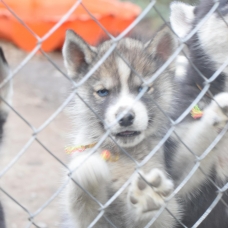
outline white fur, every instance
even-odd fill
[[[137,41],[138,40],[134,40],[127,38],[125,40],[125,45],[128,49],[137,48],[142,48],[143,47],[141,42]]]
[[[129,93],[128,80],[130,76],[131,70],[127,64],[126,64],[122,58],[118,57],[116,60],[116,62],[118,69],[119,74],[121,82],[121,94],[127,94]]]
[[[156,214],[158,208],[159,208],[164,205],[164,199],[167,197],[162,196],[162,194],[167,192],[171,193],[171,190],[172,192],[174,186],[172,181],[167,178],[161,170],[157,169],[152,169],[149,173],[145,174],[146,173],[141,172],[141,175],[147,182],[152,183],[157,179],[160,178],[160,183],[157,187],[150,186],[145,183],[147,186],[143,189],[141,190],[138,185],[138,182],[141,177],[137,174],[128,191],[128,206],[133,209],[134,209],[135,216],[139,217],[140,219],[142,216],[149,217],[153,217],[154,214]],[[148,212],[148,200],[152,200],[152,208],[154,205],[154,210],[152,210]],[[138,201],[135,205],[131,201],[131,197],[135,197],[133,198]]]
[[[212,59],[216,64],[216,68],[219,68],[224,62],[228,60],[228,28],[225,22],[219,17],[215,15],[212,15],[204,24],[199,31],[199,35],[200,43],[205,51]],[[224,19],[228,22],[228,17],[227,15]],[[226,67],[225,72],[228,73],[228,67]],[[218,31],[220,32],[215,32]]]
[[[179,79],[183,78],[186,74],[187,70],[188,60],[185,56],[178,56],[176,60],[176,67],[175,76]]]
[[[165,204],[165,200],[167,196],[173,191],[174,186],[172,181],[168,179],[164,173],[159,169],[156,168],[147,173],[141,171],[140,174],[148,183],[152,184],[160,177],[160,184],[155,187],[147,185],[142,189],[139,188],[139,179],[144,182],[138,174],[136,174],[134,179],[131,184],[129,188],[127,197],[128,201],[128,207],[134,217],[139,221],[141,221],[137,227],[145,227],[150,220],[156,215],[161,206]],[[167,222],[170,218],[168,217],[171,215],[166,215],[165,218],[163,214],[159,216],[160,222],[159,226],[155,221],[155,226],[160,228],[167,227]],[[176,210],[174,204],[172,206],[172,210]],[[136,203],[132,203],[132,196]],[[167,193],[168,191],[167,195],[162,195]],[[170,227],[173,227],[170,223]]]
[[[72,177],[75,182],[71,181],[71,182],[67,189],[68,194],[66,194],[67,198],[67,204],[68,212],[71,216],[76,224],[80,221],[80,226],[76,225],[76,227],[84,228],[88,227],[91,222],[98,214],[99,205],[94,201],[90,197],[85,191],[87,191],[96,198],[98,198],[100,202],[104,204],[107,201],[108,197],[105,193],[105,191],[99,191],[100,188],[105,190],[106,186],[110,181],[110,177],[109,170],[105,161],[101,159],[100,155],[96,154],[86,160],[88,154],[83,153],[73,159],[69,166],[72,172],[75,168],[80,167],[72,173]],[[78,200],[82,200],[88,203],[83,203],[81,208],[79,207],[75,208],[75,203],[71,203]],[[79,183],[84,190],[78,187],[76,183]],[[77,210],[77,213],[74,211]]]
[[[121,89],[119,97],[116,102],[115,104],[109,106],[105,115],[105,120],[108,125],[113,125],[115,122],[114,126],[112,126],[111,130],[114,136],[114,138],[117,133],[128,130],[134,131],[138,131],[142,132],[139,136],[135,137],[135,139],[126,144],[127,143],[122,143],[121,139],[117,140],[120,146],[126,147],[130,147],[136,145],[141,142],[144,138],[144,132],[147,128],[148,124],[148,117],[146,108],[141,101],[135,101],[135,97],[133,97],[130,93],[128,85],[128,81],[131,71],[127,64],[120,58],[117,58],[116,61],[117,64],[120,77]],[[120,126],[117,120],[118,116],[119,116],[123,113],[129,111],[129,110],[133,111],[135,115],[135,117],[134,121],[132,125],[128,127],[124,127]],[[123,109],[122,113],[119,113],[120,108],[122,111]]]
[[[180,38],[184,38],[190,31],[192,27],[192,22],[194,19],[194,12],[193,12],[195,7],[189,5],[181,2],[172,2],[170,6],[171,10],[171,14],[170,19],[171,24],[174,31]]]
[[[128,144],[124,143],[122,143],[121,139],[116,139],[120,146],[125,147],[131,147],[136,145],[142,141],[145,137],[144,131],[147,129],[148,123],[148,117],[146,108],[142,102],[140,101],[135,102],[135,97],[133,97],[129,94],[126,94],[125,91],[120,96],[115,104],[109,107],[105,115],[105,121],[110,125],[111,125],[115,122],[117,118],[117,114],[120,108],[124,108],[124,110],[128,110],[128,109],[132,110],[135,114],[135,118],[133,123],[131,126],[124,128],[119,125],[118,122],[113,126],[112,126],[111,130],[113,134],[114,135],[120,132],[128,130],[136,131],[140,131],[142,133],[136,137],[134,137],[134,140],[129,142]]]

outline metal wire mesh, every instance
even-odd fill
[[[8,163],[8,164],[1,168],[0,173],[2,179],[20,160],[23,155],[27,154],[31,145],[36,142],[61,166],[60,170],[67,170],[68,174],[68,178],[53,191],[54,193],[34,210],[30,210],[28,205],[24,205],[19,198],[15,198],[9,191],[4,189],[4,183],[2,183],[0,188],[1,192],[9,198],[25,212],[28,222],[26,227],[44,227],[35,221],[39,214],[45,213],[45,208],[49,206],[62,192],[64,188],[68,185],[71,180],[90,196],[100,207],[100,212],[96,218],[92,222],[89,227],[93,227],[103,216],[112,227],[116,227],[106,216],[105,211],[130,184],[134,176],[159,150],[165,143],[172,134],[176,134],[177,138],[184,144],[180,136],[175,131],[176,128],[191,111],[194,106],[203,98],[206,93],[210,93],[210,85],[228,65],[228,60],[208,79],[198,70],[199,76],[203,78],[205,85],[197,97],[187,109],[174,121],[164,112],[165,118],[168,118],[171,126],[159,143],[141,162],[137,161],[121,147],[120,150],[133,160],[135,164],[135,171],[119,190],[104,204],[100,203],[95,197],[72,178],[73,173],[92,155],[93,155],[105,140],[108,136],[114,141],[110,133],[110,129],[129,111],[127,110],[118,117],[115,122],[109,125],[103,121],[89,105],[81,98],[90,109],[103,123],[106,128],[106,132],[81,164],[72,171],[61,158],[44,144],[39,138],[40,133],[46,129],[63,111],[69,104],[75,96],[80,96],[77,91],[80,86],[84,84],[114,51],[119,41],[133,29],[151,10],[155,10],[169,28],[171,26],[165,21],[157,8],[155,0],[150,1],[147,6],[128,28],[116,37],[110,34],[88,10],[81,0],[77,0],[71,8],[51,30],[42,37],[40,37],[29,28],[3,0],[1,1],[12,15],[36,38],[37,42],[36,47],[15,67],[7,78],[1,83],[0,88],[2,88],[11,80],[16,77],[19,71],[27,65],[30,64],[30,60],[40,51],[46,60],[64,77],[69,81],[72,91],[62,103],[43,123],[36,127],[12,105],[2,98],[3,102],[7,104],[10,108],[31,130],[31,134],[28,140]],[[102,29],[109,37],[112,42],[111,46],[108,50],[97,63],[80,81],[76,82],[70,78],[58,64],[54,61],[52,57],[41,48],[41,44],[59,28],[75,10],[80,5],[87,11],[90,16]],[[183,39],[179,39],[179,46],[171,56],[151,77],[147,82],[138,73],[137,75],[146,85],[134,100],[137,101],[145,94],[150,83],[157,79],[170,63],[174,61],[181,52],[184,53],[185,44],[204,24],[211,16],[214,12],[218,11],[219,2],[215,1],[213,7],[195,28]],[[156,215],[151,220],[146,227],[150,227],[164,210],[168,210],[166,207],[168,202],[180,191],[195,173],[200,168],[200,164],[219,142],[226,133],[228,128],[227,124],[207,149],[199,156],[186,145],[186,147],[195,157],[195,165],[184,179],[167,199],[165,203],[158,211]],[[217,196],[198,221],[195,221],[194,227],[198,227],[212,210],[221,200],[223,195],[228,188],[228,182],[221,187],[214,183],[217,190]],[[120,53],[118,53],[121,58],[135,71],[124,58]],[[183,227],[187,227],[183,223],[176,218],[178,223]],[[193,64],[187,55],[185,57],[189,60],[189,64]],[[170,210],[170,214],[175,217]],[[26,186],[21,187],[26,189]]]

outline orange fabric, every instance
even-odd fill
[[[40,37],[42,37],[48,32],[77,1],[75,0],[4,0],[5,3],[17,14],[20,19],[22,19],[29,28]],[[118,0],[83,0],[82,3],[97,20],[111,33],[115,35],[122,31],[138,16],[141,11],[139,7],[129,2],[121,2]],[[64,40],[65,32],[68,28],[72,29],[84,38],[88,42],[91,44],[95,44],[100,38],[105,36],[105,34],[100,27],[96,24],[85,10],[81,4],[64,23],[46,40],[42,44],[42,48],[46,51],[51,51],[58,48],[61,48]],[[37,42],[36,38],[22,25],[18,21],[9,11],[4,4],[0,2],[0,38],[4,38],[10,40],[23,49],[30,52],[35,46]]]

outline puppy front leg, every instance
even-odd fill
[[[88,192],[101,203],[104,204],[107,200],[107,187],[110,181],[109,170],[105,161],[101,159],[100,155],[93,155],[87,160],[83,163],[86,157],[86,154],[80,154],[80,156],[75,157],[70,164],[71,171],[80,165],[80,167],[74,171],[72,175],[72,179],[69,184],[66,193],[68,208],[70,216],[74,223],[76,227],[81,228],[85,228],[89,226],[99,213],[99,205],[92,197],[88,195],[87,191]],[[93,227],[100,227],[98,228],[107,227],[103,224],[105,223],[103,219],[100,219],[98,223]],[[75,183],[77,183],[83,188],[81,188]]]

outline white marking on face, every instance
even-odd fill
[[[139,41],[127,38],[124,40],[124,46],[125,44],[126,48],[130,49],[135,48],[141,48],[139,49],[143,48],[143,44],[140,42]]]
[[[144,132],[147,128],[148,124],[148,117],[147,110],[144,104],[139,100],[140,101],[135,101],[135,97],[134,97],[129,94],[124,94],[122,93],[115,104],[110,106],[107,110],[105,117],[105,119],[106,123],[110,125],[114,123],[116,121],[118,110],[124,108],[123,112],[128,110],[132,110],[135,114],[135,118],[133,124],[128,127],[121,127],[117,121],[116,124],[112,126],[111,130],[113,134],[114,135],[121,132],[128,130],[133,131],[138,131],[142,132],[140,135],[133,140],[128,143],[121,144],[121,140],[122,139],[118,140],[119,145],[125,147],[135,146],[136,145],[143,140],[145,136]]]
[[[122,58],[118,57],[116,58],[116,62],[118,70],[120,80],[121,88],[121,94],[127,94],[129,93],[128,80],[130,76],[131,70],[127,64],[126,64]]]
[[[147,129],[148,123],[148,118],[147,110],[144,104],[140,100],[135,102],[135,95],[131,94],[129,88],[129,83],[128,83],[131,72],[130,67],[119,57],[115,59],[117,64],[120,81],[120,93],[115,103],[110,105],[107,110],[105,116],[105,122],[109,125],[113,125],[111,129],[114,136],[118,133],[125,131],[139,131],[143,133],[129,140],[118,138],[118,142],[120,146],[127,147],[135,146],[136,145],[143,140],[145,136],[145,132],[143,132]],[[118,123],[117,119],[119,115],[119,110],[123,110],[123,112],[131,110],[135,115],[135,117],[132,125],[126,127],[122,126]]]

